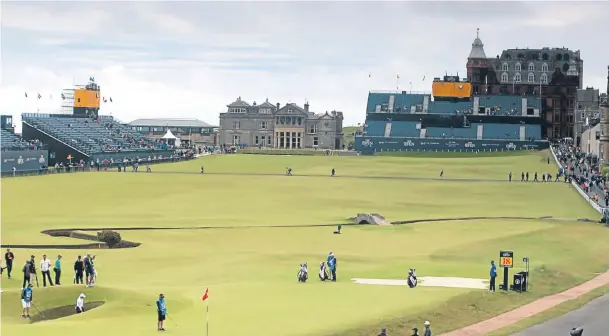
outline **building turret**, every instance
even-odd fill
[[[479,31],[480,29],[478,27],[476,37],[473,43],[472,42],[472,46],[468,59],[485,59],[487,58],[484,50],[484,45],[481,40],[479,36]]]

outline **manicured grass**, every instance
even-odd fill
[[[37,178],[14,178],[2,180],[2,244],[82,243],[70,238],[50,238],[38,233],[45,229],[109,227],[155,227],[236,226],[232,229],[120,231],[124,239],[143,243],[137,249],[97,250],[98,287],[86,289],[72,285],[71,267],[77,254],[89,251],[61,250],[15,250],[17,271],[30,254],[64,255],[64,287],[35,289],[35,303],[40,310],[74,303],[80,291],[86,292],[87,300],[107,303],[85,314],[30,325],[18,318],[20,276],[2,282],[2,333],[18,335],[64,335],[66,331],[91,335],[147,335],[155,331],[155,298],[161,291],[167,296],[170,319],[167,323],[168,333],[191,335],[204,333],[205,307],[200,298],[206,287],[210,288],[210,335],[369,335],[384,325],[397,335],[429,318],[434,323],[435,333],[464,326],[589,279],[609,266],[608,230],[594,223],[529,220],[488,220],[424,223],[386,227],[366,226],[343,226],[343,235],[332,235],[333,227],[258,228],[254,226],[343,223],[359,212],[379,212],[391,220],[484,216],[551,216],[569,218],[598,217],[568,184],[554,183],[417,181],[404,179],[365,179],[356,176],[436,177],[442,168],[449,178],[505,179],[508,171],[556,171],[555,167],[541,162],[539,155],[472,158],[329,157],[287,157],[244,155],[211,156],[189,162],[153,166],[153,170],[166,174],[100,173],[54,175]],[[526,294],[490,294],[485,291],[447,288],[353,285],[351,278],[405,279],[408,267],[417,268],[418,276],[454,276],[487,278],[489,260],[496,259],[500,249],[514,249],[517,260],[529,255],[533,264],[532,291]],[[321,283],[316,280],[316,268],[330,250],[336,252],[339,262],[338,283]],[[309,262],[311,281],[305,285],[295,282],[299,263]],[[277,173],[277,176],[222,175],[213,173]],[[328,178],[332,168],[352,178]],[[294,177],[282,176],[287,165],[294,169]],[[573,247],[572,241],[586,241],[585,246]],[[196,174],[202,164],[208,174]]]

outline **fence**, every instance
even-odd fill
[[[2,178],[9,177],[32,176],[58,174],[79,173],[97,171],[106,171],[118,168],[119,162],[114,163],[100,164],[99,167],[88,165],[84,167],[78,167],[75,163],[71,166],[66,166],[57,168],[51,167],[35,169],[21,170],[6,172],[2,172]],[[153,165],[155,164],[187,161],[195,158],[187,155],[182,157],[178,157],[166,158],[140,162],[140,166],[145,166],[147,163]],[[132,164],[128,164],[128,166],[132,166]],[[120,162],[122,168],[122,161],[121,163]]]
[[[546,149],[550,144],[546,141],[528,141],[506,140],[475,140],[453,139],[427,138],[376,137],[357,136],[355,142],[355,150],[367,154],[385,151],[446,151],[469,152],[492,151],[534,150]]]

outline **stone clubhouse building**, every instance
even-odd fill
[[[303,149],[307,148],[332,149],[343,149],[343,113],[336,111],[321,113],[310,112],[308,101],[302,108],[294,103],[288,103],[282,107],[278,102],[275,106],[267,100],[259,105],[255,102],[251,104],[239,98],[227,106],[228,110],[220,114],[219,139],[219,144],[231,146],[288,149]]]

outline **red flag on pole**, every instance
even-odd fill
[[[209,295],[208,297],[208,288],[206,288],[206,290],[203,296],[202,295],[202,300],[204,301],[208,299]]]

